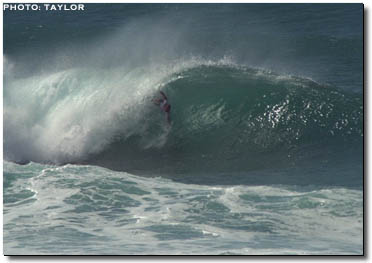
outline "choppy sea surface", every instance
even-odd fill
[[[160,254],[205,255],[288,255],[359,255],[363,252],[363,4],[86,4],[83,12],[41,12],[4,11],[4,99],[3,116],[4,136],[3,211],[4,255],[53,254],[156,255]],[[158,97],[160,90],[166,93],[171,104],[171,125],[161,111],[151,100]]]

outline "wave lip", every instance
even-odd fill
[[[5,159],[24,163],[29,161],[59,163],[74,162],[84,159],[88,155],[101,152],[119,134],[127,137],[136,132],[145,128],[147,121],[143,119],[149,109],[149,102],[155,91],[171,80],[175,72],[192,67],[201,63],[212,64],[227,63],[227,58],[217,62],[201,61],[198,57],[185,61],[178,61],[166,65],[150,64],[133,68],[126,65],[119,67],[106,69],[100,68],[74,68],[56,72],[44,73],[24,78],[13,78],[12,71],[14,64],[6,57],[6,64],[4,94],[4,141]]]
[[[223,177],[227,174],[278,168],[286,168],[300,165],[310,167],[320,162],[339,162],[345,157],[344,153],[350,148],[358,157],[351,157],[357,164],[361,156],[359,151],[362,144],[363,133],[362,126],[363,116],[362,99],[356,94],[345,93],[335,88],[319,84],[309,79],[291,76],[282,76],[268,71],[229,64],[203,64],[177,72],[170,76],[170,80],[159,86],[171,98],[173,123],[171,129],[167,129],[161,112],[154,107],[147,112],[147,128],[135,133],[128,137],[120,136],[109,145],[102,153],[89,157],[87,162],[102,165],[113,169],[130,171],[141,174],[158,173],[163,175],[188,174],[213,174],[207,181],[217,173],[221,175],[218,182],[229,181]],[[325,175],[319,172],[318,179]]]
[[[312,157],[332,159],[351,145],[358,150],[362,144],[363,132],[362,128],[363,114],[362,98],[358,95],[344,92],[333,87],[325,86],[306,78],[279,75],[272,72],[234,64],[228,57],[218,61],[210,61],[194,58],[188,61],[183,61],[155,69],[148,67],[131,69],[121,68],[102,70],[74,69],[53,74],[8,82],[4,94],[4,150],[6,159],[19,162],[32,161],[47,163],[81,163],[96,164],[114,169],[146,174],[151,173],[167,174],[240,172],[279,167],[287,167]],[[172,105],[172,125],[169,129],[165,124],[163,114],[150,102],[160,88],[166,93]]]

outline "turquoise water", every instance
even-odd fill
[[[225,186],[212,186],[177,183],[160,177],[152,178],[143,178],[123,172],[116,172],[94,166],[65,165],[56,167],[31,163],[25,166],[4,162],[4,248],[6,254],[121,254],[125,255],[140,254],[207,254],[211,255],[230,254],[362,254],[363,215],[361,191],[338,187],[331,188],[288,186],[281,185],[271,186],[264,185],[258,186],[243,185]]]
[[[33,254],[210,254],[243,254],[247,255],[268,254],[363,254],[363,55],[362,4],[315,5],[239,4],[87,4],[84,12],[4,12],[4,253],[10,255]],[[159,89],[166,93],[172,106],[171,116],[172,124],[168,126],[162,113],[150,100],[159,96]]]

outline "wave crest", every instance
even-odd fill
[[[313,156],[315,147],[317,156],[336,153],[340,144],[360,143],[363,135],[362,125],[363,117],[362,98],[354,94],[349,94],[334,88],[322,85],[306,78],[278,75],[272,72],[236,65],[227,59],[214,62],[194,58],[190,60],[159,67],[152,66],[132,69],[120,68],[107,70],[97,69],[77,69],[13,81],[6,85],[4,95],[4,147],[5,159],[20,162],[30,161],[60,163],[82,163],[97,164],[114,169],[140,173],[181,174],[189,172],[243,172],[249,170],[287,165],[292,163],[301,156]],[[151,101],[159,89],[164,90],[170,99],[172,106],[172,126],[168,129],[162,113]]]

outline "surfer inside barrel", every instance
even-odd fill
[[[171,106],[168,102],[168,98],[167,97],[164,93],[165,92],[160,91],[162,98],[152,100],[157,105],[159,105],[161,109],[165,112],[166,116],[166,118],[169,125],[170,123],[170,114]]]

